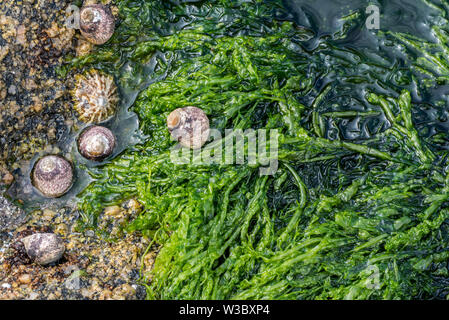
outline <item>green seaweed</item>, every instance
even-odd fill
[[[201,1],[195,4],[179,4],[158,1],[138,2],[118,1],[122,21],[111,43],[86,58],[73,60],[70,67],[81,67],[96,63],[118,75],[121,86],[138,86],[140,93],[131,109],[139,116],[141,133],[145,142],[131,147],[109,163],[88,171],[95,180],[79,197],[83,223],[95,228],[104,206],[135,196],[143,205],[145,210],[128,225],[127,231],[150,235],[161,246],[150,279],[146,279],[148,298],[159,299],[384,299],[445,298],[448,293],[448,219],[449,177],[447,173],[447,150],[437,136],[424,136],[417,127],[414,112],[422,109],[424,104],[413,102],[410,93],[415,82],[391,83],[379,77],[379,70],[392,72],[392,76],[404,77],[404,72],[348,47],[339,47],[335,40],[324,37],[314,50],[306,50],[305,43],[314,36],[313,31],[273,17],[282,13],[283,7],[279,1]],[[224,133],[226,129],[276,129],[279,133],[279,168],[274,176],[259,175],[259,164],[174,164],[169,157],[173,144],[164,121],[173,109],[194,104],[206,112],[213,127]],[[340,124],[348,118],[363,122],[367,129],[351,139],[345,138]],[[361,16],[354,13],[344,23],[336,38],[341,39]],[[143,79],[145,65],[156,57],[157,65],[149,83]],[[131,71],[123,72],[123,65],[132,61]],[[218,145],[225,143],[227,138],[212,142]],[[390,89],[379,91],[379,83]],[[442,67],[437,65],[433,70],[440,72]]]

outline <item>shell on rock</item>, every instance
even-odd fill
[[[51,198],[59,197],[65,194],[70,188],[73,182],[73,169],[71,163],[62,157],[55,155],[50,155],[44,157],[37,161],[32,171],[32,178],[31,176],[32,184],[45,196]]]
[[[82,35],[90,42],[97,45],[103,44],[109,40],[113,34],[115,27],[115,23],[114,18],[111,11],[107,6],[100,4],[90,4],[92,5],[87,5],[81,8],[80,15],[80,30]]]
[[[208,118],[204,111],[199,108],[191,106],[179,108],[171,112],[167,118],[167,126],[173,138],[177,140],[184,147],[195,149],[201,148],[209,138],[210,131]]]
[[[111,118],[115,114],[118,100],[117,89],[113,77],[102,73],[96,70],[92,70],[84,75],[79,74],[75,76],[76,80],[75,88],[72,92],[73,97],[75,102],[74,107],[78,114],[80,120],[86,123],[101,123]]]
[[[80,135],[78,139],[78,149],[81,155],[86,158],[92,160],[96,161],[100,161],[111,155],[113,151],[116,144],[116,139],[112,131],[105,127],[99,126],[93,126],[84,130]]]
[[[24,245],[27,255],[35,262],[42,265],[46,265],[57,261],[61,258],[65,250],[64,244],[61,238],[55,234],[51,233],[35,233],[20,240]]]

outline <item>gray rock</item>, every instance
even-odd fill
[[[52,263],[58,261],[62,256],[65,250],[65,247],[63,241],[60,237],[55,234],[51,233],[36,233],[21,239],[22,243],[24,244],[27,255],[35,262],[44,265]]]

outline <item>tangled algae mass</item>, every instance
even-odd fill
[[[78,198],[85,228],[96,228],[102,208],[135,196],[145,208],[126,230],[150,236],[161,246],[150,277],[142,279],[147,285],[148,298],[167,299],[445,299],[449,293],[449,199],[447,101],[449,73],[448,47],[449,27],[446,1],[416,1],[404,8],[405,17],[396,18],[384,7],[380,30],[366,30],[366,3],[362,0],[340,7],[328,22],[313,16],[312,4],[302,6],[290,1],[116,1],[121,12],[116,31],[109,42],[88,56],[72,60],[67,67],[82,69],[94,66],[115,75],[122,91],[135,90],[140,91],[131,108],[139,117],[142,143],[130,147],[109,163],[88,170],[94,180]],[[261,176],[257,165],[216,163],[211,165],[175,164],[170,159],[170,147],[175,144],[166,126],[166,118],[174,109],[195,105],[206,113],[213,129],[277,129],[279,133],[278,169],[275,175]],[[427,26],[418,30],[413,23]]]

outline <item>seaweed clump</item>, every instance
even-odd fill
[[[278,1],[212,1],[198,4],[144,3],[138,9],[132,1],[120,1],[119,5],[123,18],[114,37],[124,37],[120,49],[114,40],[88,59],[74,61],[74,65],[81,66],[105,56],[104,68],[121,66],[121,58],[133,62],[120,77],[123,86],[140,86],[141,91],[133,107],[140,120],[140,130],[146,141],[130,148],[110,163],[89,171],[95,180],[79,197],[84,223],[94,227],[103,207],[136,196],[145,209],[126,229],[151,235],[161,246],[147,288],[148,297],[160,299],[385,299],[446,298],[449,277],[448,222],[449,176],[447,172],[447,149],[438,135],[421,135],[415,114],[425,106],[410,97],[416,82],[408,81],[379,89],[378,80],[370,74],[391,68],[324,36],[312,50],[309,45],[314,33],[291,22]],[[275,175],[260,175],[258,164],[231,165],[218,161],[209,164],[175,163],[170,158],[173,142],[166,127],[166,118],[172,110],[194,104],[208,115],[211,127],[224,133],[226,129],[269,129],[279,132],[278,169]],[[157,64],[153,74],[155,81],[144,86],[136,80],[144,65],[155,57]],[[360,22],[355,18],[346,20],[343,31]],[[213,142],[214,146],[227,144],[227,137]]]

